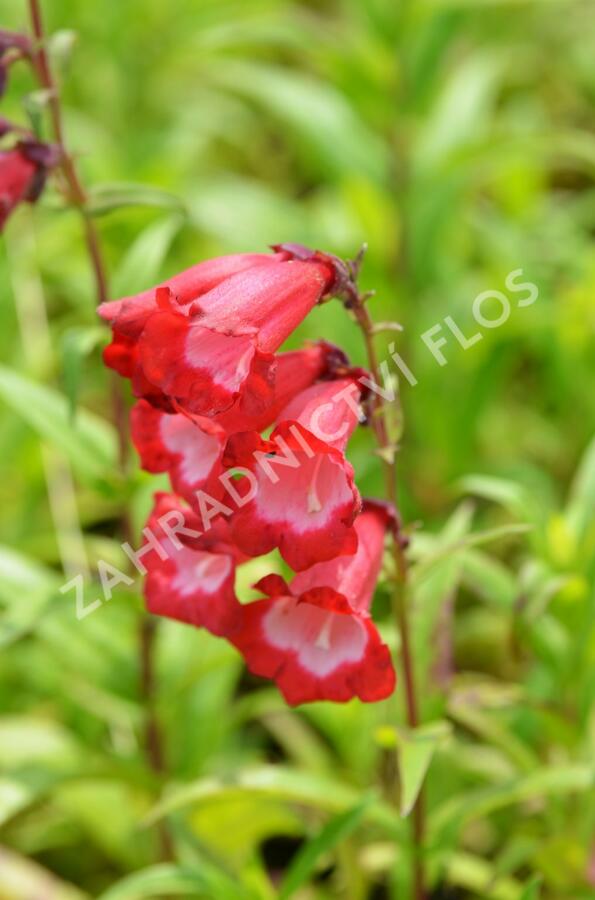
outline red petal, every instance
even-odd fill
[[[223,495],[223,487],[218,478],[223,471],[221,459],[226,436],[222,430],[207,419],[191,419],[181,414],[168,414],[153,408],[148,402],[140,400],[131,411],[131,436],[141,458],[141,466],[151,473],[168,472],[174,491],[192,503],[195,499],[194,495],[197,490],[204,490],[216,499]]]
[[[242,607],[242,626],[230,639],[244,656],[249,669],[255,674],[275,680],[288,703],[292,705],[319,700],[346,701],[356,696],[367,702],[383,699],[394,690],[395,678],[388,649],[382,642],[372,622],[366,618],[327,610],[308,603],[298,603],[290,596],[279,596],[273,599],[258,601]]]
[[[368,612],[382,563],[385,535],[385,518],[374,510],[362,512],[355,521],[354,529],[358,538],[357,550],[354,555],[340,557],[316,564],[309,569],[298,573],[291,582],[292,592],[296,595],[303,594],[322,585],[332,586],[347,598],[352,609],[361,612]]]
[[[256,347],[256,338],[252,335],[228,335],[213,331],[177,313],[159,312],[150,317],[139,340],[139,355],[143,371],[147,379],[175,400],[184,409],[194,414],[212,416],[229,408],[240,395],[245,395],[248,406],[260,408],[267,403],[272,393],[271,384],[273,357],[259,352]]]
[[[239,547],[250,556],[258,556],[278,547],[285,561],[296,571],[306,569],[320,561],[355,552],[358,540],[352,524],[360,506],[359,494],[355,486],[353,468],[338,451],[301,430],[312,450],[309,456],[291,433],[289,423],[285,423],[273,433],[270,441],[264,441],[255,433],[236,435],[228,443],[224,457],[224,465],[243,466],[251,470],[257,481],[257,490],[254,497],[234,513],[231,523],[232,534]],[[277,476],[276,482],[269,477],[269,471]],[[275,443],[278,437],[286,444]]]
[[[263,265],[270,265],[281,261],[285,258],[283,254],[236,254],[206,260],[179,273],[160,285],[138,294],[102,304],[98,309],[99,315],[110,324],[116,324],[121,332],[134,337],[138,337],[147,321],[148,316],[157,310],[158,304],[157,293],[161,287],[168,289],[176,305],[181,306],[188,305],[211,290],[227,278],[242,271]]]
[[[241,607],[235,595],[234,588],[236,560],[232,549],[224,546],[212,547],[206,542],[202,547],[199,538],[192,549],[186,544],[175,544],[164,535],[159,542],[168,558],[162,559],[157,551],[153,550],[143,558],[147,571],[144,590],[148,610],[153,613],[207,629],[216,635],[229,636],[240,626]],[[183,511],[185,525],[189,528],[188,513],[172,498],[162,494],[156,497],[156,503],[147,525],[156,536],[167,534],[159,523],[160,518],[172,511]]]
[[[290,594],[290,590],[285,580],[279,574],[270,574],[261,579],[253,585],[254,589],[261,591],[265,596],[272,597],[281,596]]]

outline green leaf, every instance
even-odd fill
[[[59,586],[59,580],[54,572],[44,567],[32,559],[8,547],[0,546],[0,602],[4,608],[0,615],[0,646],[11,643],[29,630],[40,618],[44,609],[56,594]]]
[[[81,380],[84,360],[99,344],[105,340],[106,330],[100,326],[92,327],[81,326],[67,330],[62,337],[62,367],[65,391],[69,402],[69,413],[71,421],[75,417],[78,396]]]
[[[481,687],[469,689],[469,696],[458,697],[455,691],[451,697],[448,704],[449,713],[455,722],[482,738],[487,745],[501,749],[515,766],[522,771],[532,771],[537,767],[538,758],[527,745],[492,712],[480,707],[481,697]]]
[[[279,834],[299,836],[303,833],[303,825],[297,811],[279,798],[254,794],[246,791],[220,795],[192,810],[188,816],[188,822],[194,835],[216,856],[235,868],[247,864],[264,841]]]
[[[43,128],[44,112],[48,105],[51,98],[51,91],[44,89],[40,89],[26,94],[21,100],[25,113],[29,120],[33,132],[38,138],[43,138]]]
[[[0,777],[0,827],[29,804],[34,795],[32,790],[27,786],[16,780]]]
[[[357,791],[351,786],[331,777],[275,765],[264,765],[238,773],[236,777],[225,780],[213,778],[203,779],[189,784],[173,793],[158,804],[147,817],[146,824],[151,824],[172,812],[189,807],[198,808],[214,799],[250,793],[256,796],[268,797],[328,812],[342,812],[355,806],[360,798]],[[366,817],[383,825],[390,831],[401,833],[401,828],[392,810],[379,799],[366,809]]]
[[[577,535],[582,536],[593,522],[593,511],[595,507],[595,439],[593,439],[585,451],[572,484],[570,492],[570,498],[567,511],[568,519]]]
[[[464,491],[500,504],[516,516],[522,519],[532,518],[534,511],[534,503],[523,486],[511,480],[484,475],[469,475],[459,481],[460,488]]]
[[[184,212],[184,204],[177,196],[159,188],[146,185],[131,183],[118,183],[114,184],[105,184],[91,189],[86,209],[92,216],[100,216],[125,207],[145,206],[173,210],[180,212]]]
[[[0,718],[0,767],[9,771],[30,764],[42,764],[46,770],[69,768],[78,757],[78,747],[68,731],[55,721],[31,715],[11,715]]]
[[[414,576],[416,581],[421,581],[434,571],[437,566],[445,561],[449,561],[456,553],[463,560],[465,555],[460,552],[465,551],[469,548],[478,546],[515,535],[523,535],[531,531],[531,526],[519,523],[512,523],[480,531],[461,537],[455,541],[441,544],[435,551],[429,552],[416,563],[414,569]]]
[[[459,826],[476,818],[485,816],[494,811],[534,799],[576,793],[580,794],[592,790],[595,784],[595,770],[592,765],[576,765],[542,768],[507,782],[474,791],[450,799],[434,811],[432,826],[437,832]]]
[[[106,478],[112,478],[116,470],[117,444],[115,429],[109,423],[87,411],[81,411],[73,423],[69,414],[69,404],[65,397],[53,389],[35,382],[7,368],[0,367],[0,397],[42,437],[63,451],[81,477],[93,482]]]
[[[209,75],[221,85],[249,99],[290,128],[311,165],[332,175],[345,175],[356,172],[375,181],[383,183],[388,161],[385,147],[357,114],[354,107],[328,82],[315,79],[306,74],[285,67],[226,59],[224,66],[209,68]]]
[[[306,218],[303,210],[294,202],[255,180],[227,174],[223,177],[209,179],[196,185],[188,201],[193,223],[204,233],[215,236],[225,246],[233,233],[233,246],[248,251],[258,246],[267,246],[287,236],[307,242],[308,236]]]
[[[469,853],[456,852],[449,855],[446,867],[448,882],[455,887],[471,892],[470,896],[481,898],[485,900],[519,900],[519,884],[511,878],[501,876],[490,862]]]
[[[476,142],[485,127],[496,91],[498,79],[503,69],[502,63],[492,55],[482,52],[469,57],[453,70],[453,74],[446,82],[436,105],[424,118],[425,124],[421,132],[416,150],[416,158],[421,168],[430,169],[444,164],[453,153],[467,143]]]
[[[112,296],[122,296],[130,294],[155,281],[162,265],[174,239],[184,222],[184,216],[177,214],[154,222],[143,231],[139,235],[129,248],[112,280]]]
[[[397,742],[397,752],[401,787],[400,810],[402,816],[408,816],[415,804],[432,759],[437,747],[450,733],[450,728],[447,722],[435,722],[407,732],[398,731]]]
[[[476,595],[494,606],[507,610],[512,610],[519,595],[520,589],[514,576],[503,563],[480,550],[468,548],[463,555],[463,579]]]
[[[244,891],[227,876],[217,870],[212,866],[201,861],[200,870],[187,865],[161,864],[128,875],[100,895],[96,900],[142,900],[146,898],[161,898],[168,895],[189,896],[202,900],[249,900],[251,894]]]
[[[540,876],[536,876],[525,886],[518,900],[539,900],[541,893],[541,886],[542,880]]]
[[[320,858],[348,836],[356,829],[372,799],[367,797],[351,809],[332,818],[323,828],[319,834],[301,848],[292,861],[280,887],[278,896],[279,900],[287,900],[304,884],[313,873]]]

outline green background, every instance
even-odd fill
[[[148,701],[139,692],[138,634],[143,612],[137,589],[123,590],[79,622],[72,595],[58,592],[65,577],[104,559],[123,566],[118,520],[127,508],[140,529],[158,481],[134,469],[120,475],[110,409],[111,381],[99,358],[103,342],[79,217],[51,186],[35,210],[20,209],[8,223],[0,254],[0,645],[0,898],[90,897],[321,898],[408,898],[410,849],[406,808],[427,771],[427,867],[435,899],[581,900],[595,896],[595,524],[595,365],[595,188],[595,19],[593,2],[489,0],[340,0],[336,2],[128,0],[100,4],[55,0],[44,4],[54,63],[60,73],[68,144],[77,159],[105,250],[113,297],[142,289],[203,258],[293,240],[349,257],[369,244],[361,282],[377,292],[369,307],[376,320],[398,320],[405,331],[388,335],[419,381],[401,384],[404,427],[398,466],[403,517],[415,531],[411,554],[415,655],[426,730],[415,736],[403,730],[402,691],[377,706],[317,704],[291,712],[273,688],[247,676],[234,652],[209,636],[167,621],[157,629],[154,707],[165,743],[166,773],[155,776],[141,746]],[[534,305],[512,309],[509,320],[464,351],[442,322],[450,315],[465,334],[474,334],[473,299],[484,290],[503,290],[507,273],[518,268],[540,291]],[[292,341],[323,336],[346,348],[356,363],[365,363],[359,333],[338,302],[315,310]],[[24,65],[15,66],[1,112],[10,119],[43,121],[43,103]],[[362,494],[382,495],[381,467],[364,429],[350,448]],[[440,367],[420,336],[441,321],[448,364]],[[0,0],[2,27],[27,27],[25,3]],[[387,641],[398,650],[382,581],[374,607]],[[153,818],[165,815],[175,859],[162,862]],[[240,578],[245,587],[268,565],[257,561]],[[392,805],[396,749],[401,809]],[[91,583],[86,603],[101,594]]]

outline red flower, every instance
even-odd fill
[[[260,431],[273,423],[278,413],[292,397],[308,386],[317,378],[331,371],[334,366],[344,364],[345,358],[338,349],[329,344],[321,342],[307,346],[301,350],[279,354],[276,358],[277,365],[274,397],[271,405],[258,416],[250,416],[244,409],[243,400],[238,400],[230,410],[211,419],[179,413],[169,414],[156,408],[145,400],[140,400],[131,411],[131,425],[132,439],[141,458],[141,466],[152,473],[169,472],[173,490],[193,504],[196,490],[203,490],[217,500],[224,494],[224,487],[219,479],[224,472],[222,456],[229,434],[251,428]],[[115,355],[116,348],[127,339],[121,338],[111,344],[111,351],[114,355],[114,367],[121,366],[125,375],[129,370],[127,357],[122,365]]]
[[[247,666],[254,674],[274,680],[290,705],[319,700],[346,701],[356,696],[368,703],[390,696],[395,686],[395,675],[388,648],[382,641],[370,617],[369,609],[381,566],[387,517],[380,507],[372,506],[361,514],[355,524],[359,540],[356,555],[338,557],[328,562],[320,563],[295,576],[289,587],[280,576],[270,575],[256,585],[268,598],[242,606],[242,628],[230,638],[245,658]]]
[[[173,491],[191,502],[196,491],[203,490],[216,499],[223,495],[223,487],[217,479],[223,471],[221,459],[227,437],[225,431],[211,420],[204,417],[189,417],[182,413],[170,414],[157,409],[145,400],[139,400],[131,412],[131,436],[141,459],[141,466],[147,471],[154,473],[168,472]]]
[[[39,196],[43,188],[48,169],[56,163],[57,159],[55,148],[32,141],[21,141],[13,149],[0,153],[0,231],[14,208],[22,202],[34,202]]]
[[[151,315],[175,303],[186,313],[194,301],[231,275],[260,264],[270,264],[271,259],[285,259],[284,254],[236,254],[204,261],[174,276],[165,283],[136,295],[101,304],[98,309],[99,315],[112,326],[112,341],[103,351],[104,364],[124,377],[131,379],[133,392],[136,397],[147,399],[153,406],[173,412],[174,407],[170,399],[156,386],[150,383],[143,372],[138,347],[138,339]]]
[[[324,340],[308,344],[300,350],[284,352],[275,356],[274,381],[274,389],[271,401],[264,409],[256,410],[249,396],[241,396],[231,408],[213,418],[230,434],[252,430],[260,432],[272,425],[282,411],[291,400],[319,379],[336,379],[345,371],[349,370],[348,360],[344,353],[334,345]]]
[[[167,288],[176,304],[182,309],[187,309],[195,301],[229,277],[250,268],[285,259],[287,254],[273,254],[236,254],[206,260],[191,267],[174,276],[156,287],[144,291],[136,295],[101,304],[98,309],[100,316],[112,326],[117,333],[133,338],[138,338],[151,314],[159,311],[158,293],[159,288]]]
[[[165,287],[101,306],[99,314],[112,323],[116,340],[124,335],[138,341],[133,371],[140,368],[141,376],[191,414],[211,416],[227,410],[242,396],[249,414],[261,412],[271,402],[274,379],[274,352],[334,283],[333,266],[319,260],[291,260],[286,252],[266,256],[254,255],[227,257],[201,264],[170,281]],[[108,365],[114,363],[109,353],[105,358]]]
[[[349,438],[358,421],[358,401],[362,393],[354,377],[314,385],[297,396],[280,414],[277,425],[269,440],[264,440],[254,431],[231,436],[226,448],[223,461],[226,466],[247,468],[255,474],[256,486],[253,496],[233,516],[231,526],[233,538],[242,550],[252,556],[262,555],[278,546],[283,557],[294,570],[299,571],[340,554],[355,553],[358,538],[352,524],[360,508],[360,497],[354,482],[354,473],[343,452]]]
[[[161,551],[153,550],[142,559],[147,571],[144,589],[147,609],[152,613],[204,628],[216,635],[227,636],[239,627],[241,608],[234,591],[236,564],[244,559],[230,543],[227,525],[222,517],[212,524],[208,532],[202,534],[198,517],[171,495],[157,492],[153,510],[146,524],[159,543]],[[176,533],[175,525],[181,521],[185,530]]]
[[[123,377],[131,379],[134,396],[145,398],[152,406],[169,411],[173,410],[171,400],[158,388],[151,384],[145,377],[139,362],[138,345],[135,339],[114,330],[112,342],[106,346],[103,352],[103,359],[106,366],[114,370]]]

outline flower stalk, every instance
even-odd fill
[[[420,719],[413,658],[408,598],[408,567],[406,553],[407,539],[402,535],[398,517],[391,533],[391,546],[394,565],[393,584],[393,609],[401,646],[401,664],[404,684],[407,724],[412,730],[419,725]],[[346,307],[352,312],[363,337],[369,365],[375,383],[380,386],[382,381],[379,361],[374,339],[377,334],[387,329],[389,323],[383,323],[381,328],[373,322],[366,304],[373,294],[360,292],[356,283],[363,252],[348,266],[347,277],[341,295]],[[384,470],[386,498],[398,510],[397,472],[395,458],[397,449],[391,441],[388,423],[387,401],[377,392],[370,397],[371,410],[370,421],[377,443]],[[423,856],[425,833],[424,793],[421,789],[412,811],[413,851],[413,888],[415,900],[426,900]],[[400,326],[395,324],[391,329],[400,330]]]
[[[52,72],[46,48],[46,40],[39,0],[29,0],[29,10],[34,43],[31,53],[31,60],[41,87],[47,91],[49,110],[55,141],[60,151],[60,166],[68,189],[67,199],[71,206],[79,210],[83,220],[86,243],[94,274],[98,304],[108,300],[107,278],[98,235],[93,221],[86,208],[88,198],[71,155],[66,148],[59,93]]]

